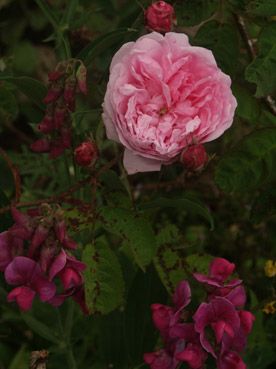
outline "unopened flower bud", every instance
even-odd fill
[[[50,151],[50,144],[48,140],[46,139],[39,139],[31,144],[30,147],[32,151],[40,153],[45,153]]]
[[[53,85],[55,86],[51,86],[48,91],[47,94],[43,100],[44,103],[47,104],[51,103],[55,101],[61,96],[62,92],[62,87],[58,85]]]
[[[145,12],[145,19],[146,27],[152,31],[163,32],[170,32],[176,23],[176,19],[175,12],[173,6],[168,3],[164,1],[157,1],[148,7]]]
[[[208,160],[208,155],[203,145],[192,145],[194,146],[189,146],[188,148],[183,150],[180,156],[180,162],[188,169],[192,171],[200,171],[204,167]]]
[[[76,83],[75,78],[72,78],[72,77],[67,80],[66,81],[63,95],[65,103],[70,111],[74,111],[75,109],[75,91]]]
[[[56,107],[54,113],[54,125],[55,129],[60,129],[62,126],[65,120],[67,112],[66,113],[66,109],[62,108]]]
[[[38,129],[39,131],[45,134],[47,134],[53,131],[54,130],[54,126],[52,117],[47,115],[46,115],[40,123],[39,122]]]
[[[63,75],[65,73],[60,72],[62,71],[54,70],[56,71],[52,71],[48,73],[48,80],[51,82],[59,80]]]
[[[76,73],[76,75],[78,87],[81,93],[83,93],[85,96],[87,93],[87,70],[83,63],[81,64],[78,69]]]
[[[80,166],[86,167],[94,164],[96,160],[98,155],[98,151],[96,146],[94,142],[90,141],[87,141],[82,143],[75,149],[74,154],[76,163]]]

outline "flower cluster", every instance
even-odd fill
[[[20,308],[25,311],[31,308],[34,297],[38,295],[41,301],[49,303],[55,306],[61,305],[65,299],[71,296],[81,307],[84,312],[87,313],[87,309],[84,298],[83,279],[82,272],[85,268],[85,264],[75,258],[70,252],[76,249],[77,245],[67,234],[65,222],[62,215],[62,211],[58,208],[51,208],[48,204],[43,204],[40,209],[34,210],[27,214],[22,213],[15,208],[12,209],[12,215],[15,223],[6,231],[0,233],[0,271],[4,272],[6,282],[10,285],[15,286],[8,294],[7,299],[9,302],[16,301]]]
[[[173,27],[177,23],[176,18],[175,12],[173,6],[168,3],[164,1],[157,1],[152,4],[146,9],[144,14],[145,18],[145,22],[146,26],[149,30],[163,33],[171,31]]]
[[[71,120],[70,113],[75,111],[76,92],[87,94],[86,75],[86,69],[82,62],[71,58],[70,60],[59,63],[55,71],[49,73],[48,77],[49,81],[49,85],[48,92],[44,99],[46,106],[45,116],[38,126],[38,130],[45,136],[31,144],[31,149],[35,152],[43,153],[48,152],[51,158],[59,157],[64,151],[66,149],[71,147]]]
[[[152,316],[155,327],[159,330],[164,344],[164,348],[156,352],[144,354],[144,360],[153,369],[175,369],[181,362],[185,362],[190,369],[202,369],[209,355],[214,358],[218,369],[245,369],[246,366],[239,354],[243,351],[246,345],[247,337],[251,330],[255,318],[252,313],[242,309],[247,299],[241,279],[229,279],[234,270],[235,265],[222,258],[215,258],[210,265],[208,275],[194,273],[194,278],[205,286],[207,293],[207,301],[201,303],[192,316],[192,321],[188,321],[191,313],[185,310],[191,300],[191,290],[187,281],[180,282],[173,296],[173,307],[157,304],[152,305]]]

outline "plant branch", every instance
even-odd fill
[[[3,157],[12,173],[14,179],[15,189],[15,202],[17,202],[20,200],[21,194],[21,180],[19,172],[17,167],[15,166],[10,158],[6,152],[0,147],[0,153]]]
[[[84,179],[79,181],[72,186],[68,189],[57,195],[52,196],[47,198],[26,202],[17,203],[9,205],[0,209],[0,214],[10,211],[10,209],[11,205],[12,205],[18,208],[38,206],[44,203],[53,203],[57,202],[58,203],[63,202],[75,192],[85,185],[89,183],[94,183],[97,178],[99,178],[102,173],[109,169],[114,165],[115,165],[118,159],[116,158],[115,158],[106,164],[101,168],[99,170],[95,175],[94,177],[90,176]]]
[[[245,22],[242,16],[237,14],[234,14],[235,19],[237,23],[241,36],[245,43],[248,51],[248,53],[252,60],[256,59],[257,54],[252,41],[247,31],[246,27]],[[263,98],[270,109],[270,110],[275,116],[276,114],[276,103],[274,99],[271,95],[268,95]]]

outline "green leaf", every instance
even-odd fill
[[[241,118],[249,122],[250,123],[257,123],[261,112],[261,110],[257,100],[247,89],[241,86],[237,85],[233,85],[232,90],[234,94],[237,99],[238,105],[237,104],[236,114]]]
[[[223,24],[213,20],[204,24],[199,30],[193,40],[193,44],[207,48],[213,51],[214,55],[219,66],[225,73],[229,74],[234,75],[236,71],[238,63],[239,49],[239,41],[238,34],[236,29],[233,25],[229,24]]]
[[[84,272],[86,303],[91,313],[99,312],[105,314],[107,314],[123,304],[124,284],[121,267],[116,255],[103,240],[97,240],[95,245],[91,244],[86,245],[83,254],[83,261],[88,266]]]
[[[221,189],[227,192],[246,192],[251,189],[251,190],[268,180],[275,170],[273,163],[276,152],[276,128],[265,128],[263,129],[257,130],[247,136],[228,154],[220,160],[216,169],[215,180]]]
[[[208,208],[207,208],[197,200],[185,198],[164,198],[162,197],[147,203],[141,204],[139,207],[144,210],[154,208],[165,208],[167,207],[172,208],[176,208],[181,210],[185,210],[193,214],[198,215],[207,220],[210,225],[211,230],[215,229],[214,228],[214,221],[212,216]]]
[[[247,66],[245,73],[245,77],[248,81],[257,84],[256,95],[257,97],[261,97],[268,94],[272,94],[276,92],[276,72],[275,74],[276,66],[276,26],[275,22],[265,27],[261,32],[259,38],[258,42],[259,46],[259,54],[252,63]]]
[[[9,119],[10,119],[14,120],[16,117],[18,113],[18,105],[13,93],[6,88],[2,86],[0,86],[0,116],[3,115]]]
[[[52,331],[48,326],[47,324],[43,323],[30,314],[24,313],[22,313],[22,317],[25,322],[33,331],[46,340],[55,344],[59,344],[61,340],[57,337],[56,332]]]
[[[28,353],[25,345],[22,345],[13,358],[8,368],[9,369],[28,369],[29,367],[29,355]]]
[[[247,11],[255,15],[264,16],[275,16],[276,14],[276,4],[275,0],[253,0],[249,2],[247,9]]]
[[[181,250],[181,240],[179,230],[173,225],[169,224],[161,230],[157,237],[158,244],[159,246],[157,254],[154,260],[154,264],[157,271],[162,282],[166,288],[169,294],[173,294],[176,287],[179,282],[184,279],[190,278],[191,273],[195,272],[206,273],[208,272],[209,264],[212,259],[212,256],[205,254],[192,254],[188,256],[183,255],[183,250]]]
[[[150,263],[156,252],[156,242],[153,230],[148,220],[126,209],[107,207],[103,207],[100,213],[100,220],[103,226],[110,232],[122,237],[131,250],[135,260],[142,270]]]
[[[13,63],[12,63],[14,70],[20,73],[21,74],[25,74],[30,75],[34,72],[38,62],[38,59],[37,50],[30,42],[26,41],[22,41],[16,45],[13,51]]]
[[[192,26],[200,23],[205,20],[210,18],[218,8],[219,2],[218,0],[192,0],[194,1],[186,0],[178,0],[175,7],[178,23],[181,26]]]
[[[91,63],[92,59],[99,55],[102,52],[116,44],[121,41],[125,40],[126,36],[134,35],[138,33],[138,31],[133,29],[125,28],[120,28],[116,30],[108,33],[99,37],[90,43],[79,53],[77,57],[83,61],[85,65],[89,65]]]
[[[47,90],[45,86],[40,82],[39,81],[29,77],[20,77],[4,76],[0,76],[0,80],[3,80],[8,82],[12,84],[17,87],[19,91],[25,95],[37,105],[41,110],[45,110],[45,106],[43,102],[42,101],[46,94]]]

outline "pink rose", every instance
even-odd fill
[[[176,24],[176,18],[173,6],[164,1],[157,1],[150,5],[145,11],[145,19],[146,27],[152,31],[163,32],[168,32],[172,30],[173,24]]]
[[[129,174],[140,172],[160,170],[162,164],[168,164],[176,160],[183,149],[192,144],[197,144],[211,141],[219,137],[232,124],[234,113],[237,103],[230,89],[231,79],[219,69],[211,51],[200,47],[191,46],[185,34],[169,32],[164,35],[154,32],[139,38],[136,42],[125,43],[114,56],[110,68],[110,77],[103,105],[103,118],[108,138],[121,143],[125,146],[124,165]]]

